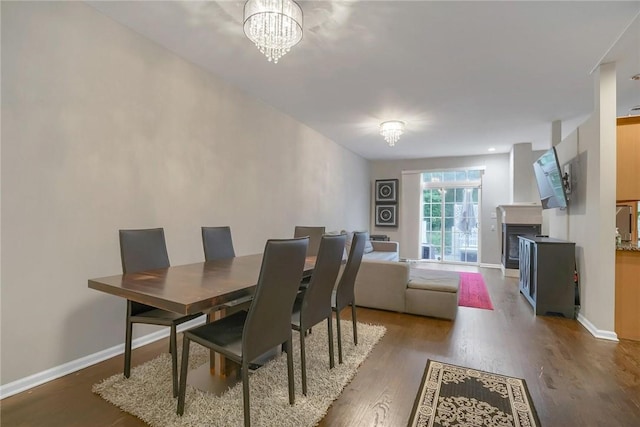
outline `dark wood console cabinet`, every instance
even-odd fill
[[[575,258],[575,243],[546,237],[519,236],[519,289],[533,308],[536,315],[561,314],[567,318],[575,318],[575,287],[574,280]]]

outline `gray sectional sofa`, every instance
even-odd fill
[[[367,239],[365,250],[360,268],[355,280],[355,299],[358,306],[454,320],[456,316],[458,303],[459,274],[453,272],[412,268],[410,263],[399,261],[399,243],[394,241],[371,241]],[[345,250],[345,257],[349,252],[352,234],[342,230],[341,233],[347,233],[347,244]]]
[[[367,232],[363,257],[363,261],[369,261],[373,260],[384,261],[399,261],[399,247],[398,242],[390,241],[373,241],[369,240],[369,236]],[[353,239],[353,232],[349,232],[342,230],[339,232],[332,232],[327,234],[346,234],[347,236],[345,251],[345,257],[349,253],[352,237]]]
[[[409,263],[403,262],[368,260],[363,259],[355,283],[355,299],[358,306],[454,320],[457,313],[459,285],[460,278],[458,273],[446,271],[411,268]]]

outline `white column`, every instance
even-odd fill
[[[400,246],[400,257],[408,259],[420,259],[421,227],[422,189],[422,174],[419,172],[403,172],[401,182],[400,217],[401,221],[399,226],[402,244]]]

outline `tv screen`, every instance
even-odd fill
[[[567,204],[567,197],[563,183],[562,175],[555,148],[551,148],[546,152],[537,160],[533,163],[535,177],[543,209],[560,208],[566,208]]]

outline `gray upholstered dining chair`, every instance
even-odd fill
[[[294,233],[295,238],[307,236],[309,237],[309,246],[307,252],[307,256],[317,256],[320,244],[320,241],[325,232],[325,227],[319,226],[295,226]],[[300,289],[303,290],[307,288],[309,284],[310,280],[310,274],[303,277],[300,285]]]
[[[228,226],[218,226],[216,227],[201,227],[204,253],[205,257],[205,261],[212,261],[222,259],[234,258],[235,254],[230,227]],[[211,316],[214,311],[224,308],[226,309],[234,307],[235,309],[244,308],[238,306],[252,300],[253,296],[249,295],[244,297],[233,300],[214,308],[209,314],[208,321],[212,320]]]
[[[332,293],[342,262],[342,257],[346,240],[346,235],[324,235],[321,240],[314,270],[308,287],[305,292],[299,294],[294,304],[291,322],[293,329],[300,332],[300,346],[302,385],[303,395],[307,395],[306,358],[305,351],[305,332],[315,325],[326,319],[328,324],[329,364],[331,369],[335,366],[333,345],[332,310]]]
[[[354,232],[353,239],[350,247],[350,251],[346,265],[337,287],[332,296],[332,306],[333,310],[336,314],[337,335],[339,363],[342,363],[342,347],[340,317],[340,311],[351,304],[354,341],[355,346],[358,342],[357,333],[355,295],[354,289],[355,281],[362,259],[367,236],[368,232]]]
[[[222,259],[235,257],[235,254],[230,227],[228,226],[220,226],[216,227],[202,227],[202,239],[205,258],[206,261]]]
[[[154,229],[119,230],[119,234],[122,268],[124,275],[149,270],[166,268],[170,266],[163,228]],[[198,317],[203,314],[183,315],[167,311],[133,301],[127,300],[124,374],[125,378],[130,378],[132,342],[132,331],[134,323],[150,324],[170,327],[170,350],[172,363],[173,397],[177,396],[178,388],[177,347],[176,329],[178,325]]]
[[[321,238],[325,233],[325,227],[319,226],[295,226],[294,233],[294,237],[300,237],[309,236],[309,245],[307,253],[307,256],[316,256],[318,253]]]
[[[241,373],[243,388],[244,426],[250,426],[249,383],[249,363],[275,347],[285,344],[287,358],[289,402],[293,405],[295,401],[292,346],[291,316],[293,305],[304,269],[306,253],[309,238],[268,240],[265,246],[261,268],[254,296],[248,311],[240,311],[223,318],[189,330],[184,332],[180,385],[178,396],[177,414],[184,414],[187,375],[190,343],[192,341],[220,353],[241,366]]]

